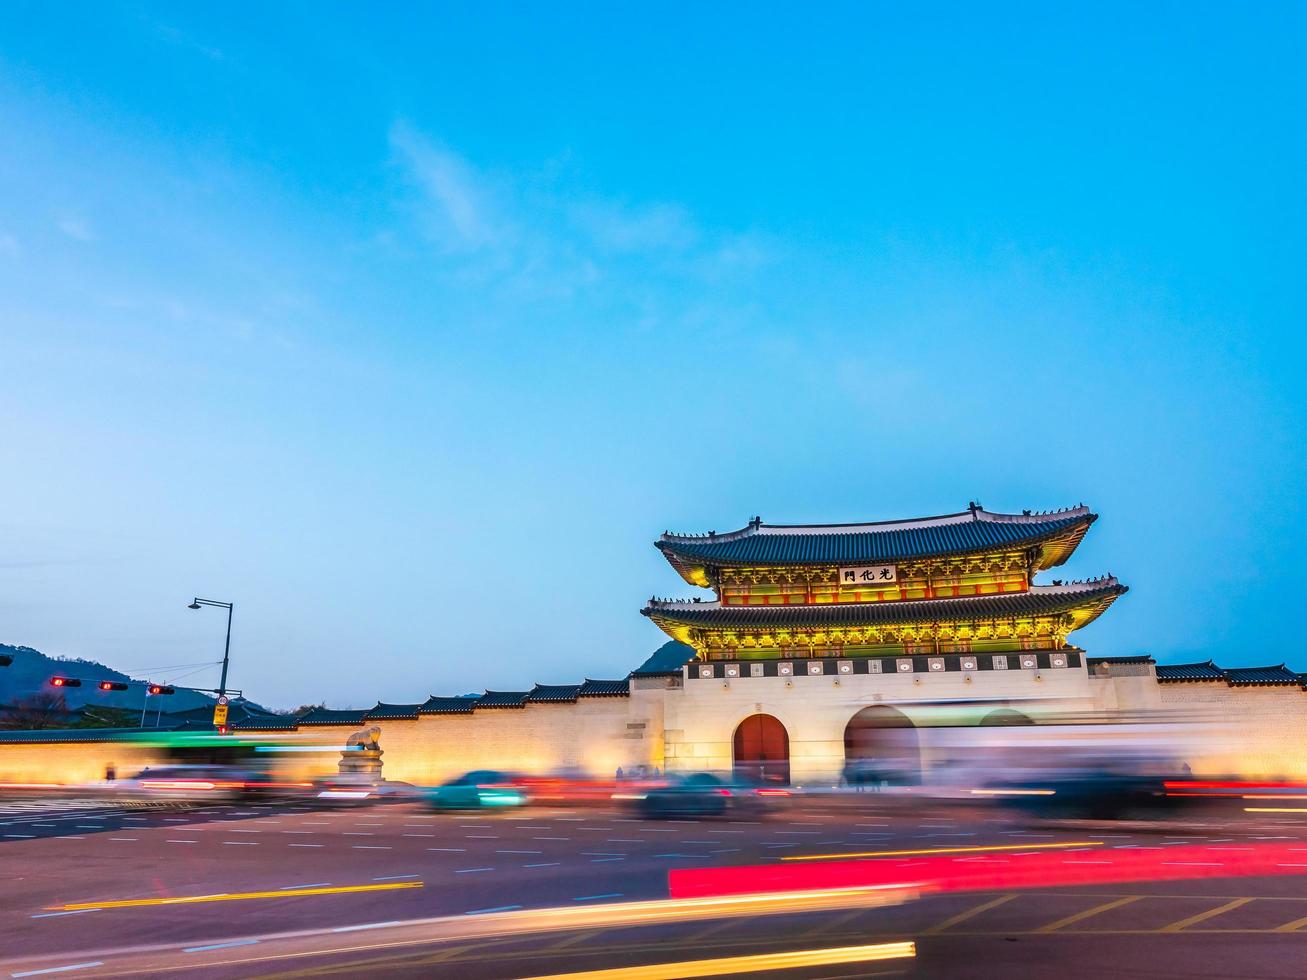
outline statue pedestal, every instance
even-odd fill
[[[371,777],[377,780],[381,780],[382,768],[382,762],[381,758],[383,751],[379,749],[372,750],[368,749],[348,747],[342,751],[342,756],[338,764],[338,770],[341,775],[348,775],[356,777]]]
[[[383,752],[378,742],[382,730],[378,727],[372,727],[355,733],[350,736],[341,752],[341,758],[338,763],[338,770],[341,776],[347,776],[359,781],[382,782],[382,758]]]

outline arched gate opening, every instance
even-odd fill
[[[743,720],[735,730],[733,748],[734,771],[737,778],[787,785],[790,781],[789,742],[788,734],[783,724],[776,717],[766,714],[755,714]]]

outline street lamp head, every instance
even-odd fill
[[[194,601],[186,608],[197,610],[201,608],[201,606],[198,601]]]

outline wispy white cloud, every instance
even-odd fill
[[[81,242],[91,242],[95,240],[95,234],[89,223],[82,217],[67,213],[56,220],[56,226],[64,235]]]
[[[422,210],[426,233],[444,249],[456,252],[468,252],[509,245],[512,230],[496,201],[496,197],[487,178],[473,169],[465,160],[436,143],[422,137],[405,124],[399,123],[392,128],[391,143],[406,164],[410,174],[424,192],[428,206]]]
[[[556,160],[544,163],[539,174],[517,174],[510,178],[490,173],[404,122],[396,122],[390,133],[391,149],[404,177],[420,233],[433,249],[438,266],[463,282],[501,285],[526,294],[570,297],[583,290],[607,295],[640,293],[647,308],[653,301],[648,298],[653,281],[707,284],[733,276],[751,276],[772,258],[760,236],[705,227],[686,206],[673,202],[638,203],[564,191]]]

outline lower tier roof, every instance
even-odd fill
[[[1129,589],[1110,576],[1085,582],[1048,586],[1034,586],[1024,592],[953,598],[862,603],[788,605],[722,605],[719,601],[705,602],[653,599],[641,612],[656,622],[714,630],[785,629],[819,629],[943,622],[968,622],[1048,615],[1095,607],[1094,616]]]

